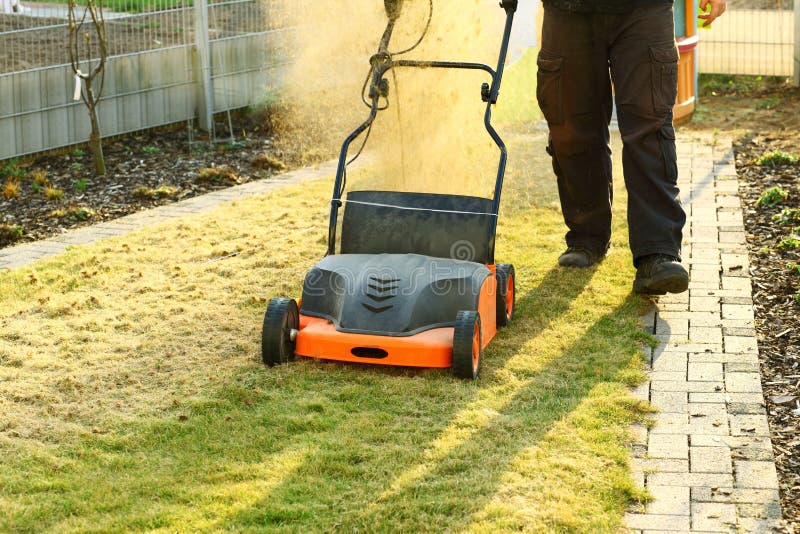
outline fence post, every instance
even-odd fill
[[[195,35],[199,76],[198,77],[198,111],[199,127],[214,136],[214,122],[213,118],[214,108],[214,99],[213,84],[211,76],[211,59],[208,26],[208,0],[195,0]]]
[[[800,87],[800,0],[794,0],[794,52],[793,57],[794,75],[793,79],[795,87]]]

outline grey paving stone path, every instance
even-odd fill
[[[654,310],[643,318],[643,324],[660,341],[659,347],[646,351],[650,380],[635,392],[660,411],[654,415],[656,424],[649,429],[643,426],[634,429],[635,437],[633,466],[636,479],[655,498],[644,509],[626,515],[626,526],[635,533],[666,532],[769,532],[780,523],[781,513],[777,477],[761,385],[747,250],[731,139],[700,137],[678,142],[680,187],[688,218],[684,241],[684,262],[690,269],[691,280],[688,293],[659,298]]]
[[[659,409],[653,428],[635,427],[633,470],[636,478],[655,498],[644,510],[626,514],[626,526],[634,533],[679,532],[769,532],[781,518],[777,479],[760,381],[747,251],[731,140],[707,136],[678,142],[680,183],[688,217],[684,248],[684,262],[690,269],[691,281],[689,293],[660,298],[654,310],[642,319],[644,326],[662,342],[656,349],[648,351],[649,381],[635,392]],[[203,212],[228,202],[334,173],[333,162],[314,169],[300,169],[269,180],[257,181],[73,231],[47,240],[0,250],[0,270],[24,266],[36,260],[61,253],[69,246],[91,243],[109,237],[123,235],[148,225]]]
[[[139,212],[114,220],[66,232],[60,235],[44,240],[0,249],[0,270],[20,267],[42,258],[62,253],[68,246],[89,244],[110,237],[121,236],[149,225],[210,210],[224,203],[267,192],[306,180],[324,177],[335,173],[336,162],[328,162],[317,167],[300,169],[275,176],[269,179],[255,181],[195,197],[171,204]]]

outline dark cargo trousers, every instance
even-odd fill
[[[569,231],[566,236],[567,246],[580,246],[604,254],[611,236],[612,171],[608,128],[612,115],[612,80],[617,107],[617,116],[623,144],[623,168],[628,197],[629,240],[634,262],[649,254],[662,253],[680,258],[682,231],[686,217],[679,200],[675,138],[672,122],[672,108],[676,100],[678,51],[675,44],[672,6],[664,2],[635,9],[626,14],[572,13],[545,6],[541,49],[538,59],[537,99],[550,128],[550,142],[548,146],[557,180],[563,215]]]

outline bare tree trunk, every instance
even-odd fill
[[[94,166],[96,175],[101,176],[106,175],[106,167],[104,157],[98,117],[96,111],[96,107],[97,103],[94,98],[93,90],[90,87],[87,91],[88,95],[87,101],[91,104],[87,106],[90,118],[91,130],[89,143],[93,156]]]
[[[91,127],[89,145],[93,154],[95,173],[100,176],[107,174],[103,151],[101,134],[97,108],[102,93],[104,81],[104,71],[107,55],[107,37],[101,0],[87,0],[80,20],[76,15],[77,5],[75,0],[69,0],[68,18],[69,22],[69,50],[71,63],[80,91],[80,96],[87,108]],[[82,55],[87,69],[86,74],[80,70]],[[84,25],[89,25],[92,32],[83,30]],[[85,44],[81,50],[81,40]],[[83,39],[79,38],[83,31]]]

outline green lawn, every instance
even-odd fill
[[[512,158],[498,244],[498,259],[517,265],[519,298],[516,322],[487,348],[481,379],[473,383],[454,379],[445,371],[421,371],[303,361],[270,370],[259,363],[259,335],[266,299],[278,295],[297,296],[305,272],[323,254],[329,179],[226,206],[205,216],[174,222],[69,252],[26,268],[0,274],[0,532],[180,531],[379,532],[512,531],[615,532],[630,501],[642,498],[628,473],[628,425],[646,417],[646,408],[629,396],[627,386],[640,378],[640,344],[648,341],[636,325],[642,303],[629,291],[632,274],[623,217],[617,212],[614,245],[607,260],[596,269],[577,271],[554,267],[562,246],[563,229],[541,135],[511,139]]]

